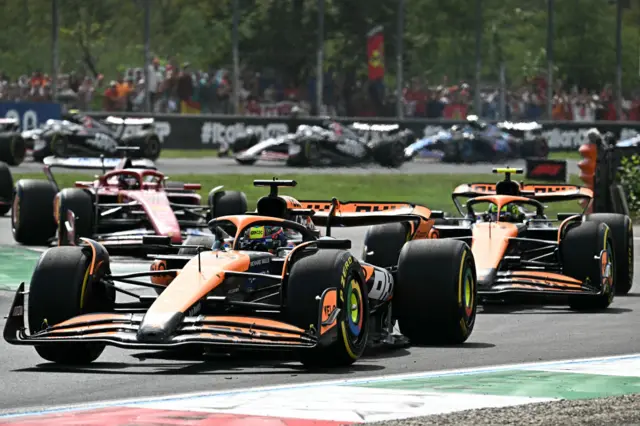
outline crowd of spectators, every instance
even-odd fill
[[[264,70],[260,73],[244,69],[240,76],[239,111],[234,110],[232,99],[232,84],[230,72],[224,69],[204,71],[193,69],[189,63],[179,64],[172,60],[163,63],[154,57],[149,69],[149,96],[151,111],[156,112],[195,114],[228,114],[274,116],[289,115],[295,106],[298,113],[315,115],[316,83],[314,77],[301,84],[279,78],[273,70]],[[506,91],[504,109],[505,117],[501,116],[500,92],[497,88],[488,86],[481,89],[482,111],[473,111],[473,90],[467,83],[450,84],[445,77],[437,86],[418,78],[411,78],[402,92],[405,117],[461,119],[471,112],[487,119],[527,120],[541,120],[546,118],[546,81],[537,79]],[[71,73],[58,76],[58,97],[83,110],[102,110],[112,112],[144,112],[145,88],[143,68],[129,68],[114,80],[106,81],[101,74],[96,77]],[[396,101],[393,88],[384,88],[384,83],[353,75],[344,75],[330,70],[324,75],[323,108],[321,114],[344,116],[396,116]],[[617,120],[615,101],[610,84],[597,91],[566,87],[558,81],[553,90],[552,119],[576,121]],[[27,101],[44,102],[51,101],[51,77],[39,71],[12,80],[0,71],[0,101]],[[623,102],[623,120],[640,120],[640,96],[636,94]]]

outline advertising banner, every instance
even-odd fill
[[[367,50],[368,66],[369,80],[375,81],[384,78],[385,69],[384,66],[384,34],[381,26],[375,28],[368,34],[367,43]]]
[[[22,130],[24,131],[36,128],[42,125],[49,119],[60,119],[61,113],[61,109],[60,104],[54,103],[22,102],[0,102],[0,117],[18,119]]]

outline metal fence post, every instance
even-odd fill
[[[52,82],[51,83],[51,95],[53,100],[56,101],[57,97],[58,79],[59,57],[58,35],[59,31],[59,17],[58,0],[52,0],[52,40],[51,75]]]
[[[623,7],[622,0],[617,0],[616,5],[616,111],[618,120],[622,120],[622,21]]]
[[[481,100],[480,93],[481,71],[482,66],[481,59],[481,45],[483,25],[482,18],[482,0],[476,0],[475,4],[476,8],[475,19],[476,23],[475,30],[475,66],[474,99],[474,108],[475,112],[479,117],[481,114]]]
[[[404,54],[403,49],[404,25],[404,0],[398,0],[397,43],[397,59],[396,82],[396,106],[397,118],[402,119],[404,115],[402,88],[403,90],[403,58]]]
[[[554,78],[553,74],[554,52],[554,46],[553,42],[554,34],[554,0],[547,0],[547,46],[546,50],[547,62],[547,119],[552,119],[553,103],[553,96]]]
[[[144,71],[145,90],[144,103],[144,112],[152,112],[150,94],[150,29],[150,0],[144,0]],[[154,93],[158,89],[154,88]]]
[[[232,93],[234,114],[239,114],[240,109],[239,100],[239,87],[240,83],[239,72],[240,74],[239,65],[239,7],[238,0],[233,0],[232,11],[232,75]]]
[[[317,53],[316,76],[316,115],[320,116],[322,114],[323,98],[323,92],[324,84],[323,80],[324,74],[324,29],[324,0],[317,0],[318,13],[317,20],[318,29],[317,44]]]

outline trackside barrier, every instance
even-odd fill
[[[587,213],[621,213],[629,215],[626,192],[622,186],[617,180],[618,171],[623,157],[640,154],[640,147],[616,147],[617,138],[611,132],[603,135],[596,129],[590,129],[588,136],[588,141],[578,149],[583,159],[577,164],[581,171],[580,178],[594,193],[594,200]]]
[[[163,144],[163,149],[183,149],[187,150],[204,149],[215,149],[232,144],[238,136],[250,129],[264,139],[286,133],[293,133],[301,123],[310,125],[322,123],[322,119],[317,117],[301,117],[297,118],[284,116],[262,117],[251,116],[156,114],[91,112],[87,115],[97,118],[105,118],[110,115],[116,115],[124,117],[154,117],[156,129]],[[619,139],[627,139],[640,134],[640,122],[618,122],[604,121],[592,123],[583,123],[568,121],[539,121],[542,128],[542,134],[549,142],[550,149],[554,151],[576,151],[587,139],[587,133],[591,127],[596,127],[602,132],[611,132]],[[400,120],[393,117],[331,117],[344,124],[357,122],[365,124],[397,124],[403,129],[409,129],[419,138],[431,136],[456,124],[464,124],[464,120],[407,118]]]

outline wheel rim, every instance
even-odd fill
[[[473,287],[473,274],[471,270],[467,267],[465,272],[464,279],[464,292],[465,312],[468,319],[473,313],[474,300]]]
[[[606,294],[608,294],[609,299],[613,298],[614,290],[613,292],[614,278],[614,263],[613,252],[610,244],[607,242],[604,250],[601,256],[601,277],[603,289]]]
[[[13,201],[12,210],[12,227],[14,232],[19,228],[20,224],[20,205],[19,201],[20,195],[16,194]]]
[[[348,293],[346,299],[348,304],[347,309],[347,315],[348,327],[354,341],[357,340],[362,332],[363,318],[363,308],[362,293],[360,285],[357,280],[352,278],[349,284]]]

